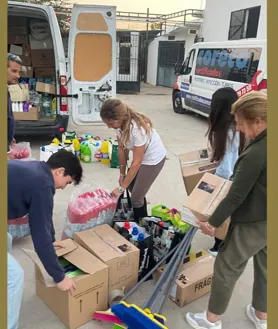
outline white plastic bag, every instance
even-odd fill
[[[11,147],[10,151],[13,157],[17,160],[26,160],[31,158],[31,150],[30,143],[28,142],[21,142],[16,144]]]

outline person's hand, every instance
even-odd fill
[[[112,196],[115,197],[120,197],[122,193],[120,192],[119,188],[115,188],[111,193]]]
[[[54,248],[57,249],[64,248],[64,246],[63,242],[59,241],[55,241],[53,244]]]
[[[215,234],[215,228],[212,226],[207,222],[202,222],[198,221],[197,223],[199,226],[201,230],[205,235],[214,236]]]
[[[120,174],[120,176],[118,182],[120,186],[121,186],[125,178],[125,175]]]
[[[72,296],[74,295],[76,289],[75,282],[70,278],[66,276],[65,277],[61,282],[57,283],[57,286],[59,290],[64,291],[69,291]]]

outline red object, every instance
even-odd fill
[[[175,89],[179,89],[178,82],[178,77],[177,75],[176,80],[173,87]]]
[[[19,144],[15,144],[11,149],[11,153],[14,157],[14,158],[18,160],[23,159],[28,159],[31,155],[31,149],[20,143]]]
[[[66,76],[62,75],[60,77],[60,95],[63,96],[63,95],[67,96],[68,94],[67,84],[67,80]],[[68,101],[67,97],[61,97],[61,106],[60,110],[63,112],[68,112]]]
[[[125,222],[124,227],[126,229],[130,229],[131,228],[130,223],[131,222]]]
[[[258,87],[258,91],[265,90],[267,90],[267,81],[268,80],[264,79],[259,83]]]

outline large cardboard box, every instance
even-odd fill
[[[199,150],[186,153],[179,156],[181,170],[186,191],[189,196],[201,178],[206,172],[214,173],[219,163],[212,163],[210,159],[210,152],[206,149],[202,149],[204,150]]]
[[[15,85],[11,85],[10,84],[9,89],[11,100],[13,102],[24,102],[29,100],[29,92],[28,85],[26,84],[17,84]]]
[[[35,251],[24,250],[33,261],[35,263],[36,293],[66,326],[70,329],[75,329],[92,320],[92,317],[95,311],[105,311],[108,307],[108,267],[95,257],[72,240],[69,239],[62,242],[65,247],[56,251],[58,257],[62,256],[68,261],[76,266],[87,274],[78,276],[73,279],[76,284],[76,290],[74,296],[67,292],[60,291],[46,272]]]
[[[93,228],[93,229],[80,232],[74,234],[74,240],[102,261],[109,266],[109,292],[118,289],[124,289],[125,292],[129,291],[138,282],[139,260],[139,250],[135,246],[120,235],[108,225],[103,225]]]
[[[52,94],[55,95],[56,93],[56,89],[55,85],[39,82],[37,82],[36,85],[36,91],[44,93]]]
[[[28,36],[26,35],[8,35],[8,44],[13,44],[17,45],[28,44],[29,40],[28,41]]]
[[[53,67],[47,67],[43,68],[35,68],[34,70],[34,74],[36,79],[41,78],[45,79],[46,78],[51,78],[55,79],[55,68]]]
[[[34,75],[33,68],[34,67],[28,66],[22,66],[21,69],[20,76],[22,77],[29,78],[33,78],[33,73]]]
[[[232,182],[219,177],[209,173],[205,173],[193,191],[188,197],[186,202],[184,206],[189,209],[196,218],[200,221],[208,221],[208,220],[220,203],[226,196],[232,184]],[[228,218],[221,227],[216,229],[215,236],[220,239],[224,239],[228,230],[230,222],[230,218]],[[186,217],[182,219],[186,221]]]
[[[39,119],[39,108],[36,107],[32,107],[31,109],[30,107],[28,112],[14,112],[14,119],[17,121],[38,121]]]
[[[53,49],[43,49],[41,50],[31,50],[31,54],[32,64],[34,68],[39,67],[53,67],[55,66],[55,62],[54,53]]]
[[[184,260],[184,262],[179,269],[178,273],[178,277],[170,293],[170,299],[174,301],[178,305],[181,307],[203,296],[211,291],[211,285],[213,276],[214,268],[215,257],[212,256],[203,251],[187,256]],[[162,274],[166,266],[164,266],[159,268],[156,272],[156,279],[158,280]]]

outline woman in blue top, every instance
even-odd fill
[[[239,155],[240,143],[240,136],[236,129],[235,121],[234,117],[231,113],[232,104],[238,99],[238,95],[234,89],[228,87],[217,89],[217,91],[212,95],[211,108],[209,118],[209,128],[206,136],[208,136],[209,145],[212,149],[212,162],[219,162],[219,166],[217,167],[215,175],[229,180],[232,176],[234,167]],[[219,245],[221,244],[222,240],[215,238],[215,244],[209,251],[212,255],[216,256],[218,251]]]

